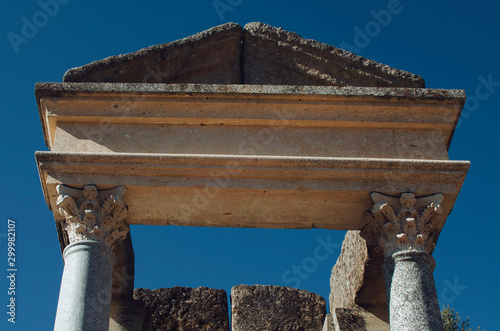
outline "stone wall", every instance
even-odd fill
[[[299,290],[294,288],[265,285],[240,285],[232,288],[231,293],[231,301],[232,331],[279,331],[296,330],[298,331],[321,330],[326,313],[326,302],[321,296],[304,290]]]
[[[144,302],[146,306],[146,316],[151,316],[151,322],[152,330],[190,331],[191,330],[212,330],[229,331],[229,322],[227,296],[225,290],[215,289],[211,289],[206,287],[192,288],[178,287],[166,288],[152,290],[140,288],[134,290],[134,299],[139,300]]]
[[[231,295],[231,308],[232,326],[230,326],[228,311],[227,296],[225,290],[212,289],[205,287],[195,288],[177,287],[152,290],[140,288],[134,290],[135,307],[145,307],[143,316],[140,311],[127,310],[132,314],[136,315],[133,319],[143,318],[142,326],[137,326],[134,330],[148,330],[157,331],[164,330],[189,331],[194,330],[221,331],[232,329],[232,331],[321,331],[326,313],[326,302],[321,296],[302,290],[285,287],[265,285],[239,285],[232,288]]]

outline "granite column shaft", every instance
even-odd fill
[[[110,312],[112,296],[112,275],[116,257],[112,249],[118,240],[124,240],[129,232],[129,226],[124,221],[128,210],[121,197],[127,190],[123,186],[99,192],[94,185],[87,185],[82,189],[59,185],[57,189],[59,196],[57,200],[59,211],[65,218],[64,228],[68,237],[69,245],[64,249],[63,256],[65,264],[62,279],[54,330],[59,331],[109,331]]]
[[[73,243],[66,247],[63,254],[65,264],[62,279],[54,330],[61,331],[75,330],[90,331],[109,330],[109,322],[111,298],[112,271],[115,260],[114,254],[108,246],[97,241],[86,240]]]
[[[434,258],[429,254],[425,252],[407,250],[396,253],[385,259],[383,267],[383,272],[385,279],[387,296],[389,309],[390,329],[396,331],[427,330],[432,331],[439,330],[443,330],[443,326],[439,306],[433,275],[435,264]]]
[[[443,199],[443,194],[436,194],[417,198],[413,193],[409,192],[404,193],[398,198],[374,192],[371,196],[374,203],[372,211],[365,213],[369,225],[363,230],[365,236],[374,243],[376,241],[382,247],[385,257],[382,269],[384,275],[389,312],[390,331],[410,331],[414,330],[435,331],[442,331],[443,327],[433,275],[435,261],[431,254],[435,247],[435,242],[439,233],[438,224],[443,224],[440,220],[442,213],[441,203]]]

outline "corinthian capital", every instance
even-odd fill
[[[111,248],[118,238],[124,240],[129,230],[129,225],[123,221],[127,215],[127,206],[124,205],[122,198],[126,191],[126,187],[122,186],[113,189],[102,191],[98,191],[95,185],[87,185],[81,190],[58,184],[57,189],[59,195],[57,199],[57,205],[61,214],[65,216],[65,230],[67,231],[70,243],[85,240],[93,240],[101,242]]]
[[[436,218],[443,213],[440,204],[443,199],[443,194],[437,194],[430,196],[418,198],[412,193],[403,193],[399,199],[378,193],[372,193],[371,197],[374,203],[372,210],[364,214],[368,222],[367,227],[363,230],[364,236],[376,236],[378,239],[378,244],[383,248],[385,256],[390,256],[397,252],[405,250],[412,250],[430,253],[434,250],[435,246],[433,235],[435,231],[434,223]]]

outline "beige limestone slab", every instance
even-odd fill
[[[51,151],[36,154],[46,202],[54,212],[56,220],[62,219],[55,205],[57,184],[79,187],[92,183],[102,189],[123,185],[127,187],[128,223],[136,224],[287,228],[362,229],[366,224],[362,214],[371,208],[370,193],[375,191],[396,196],[404,192],[414,192],[418,197],[442,192],[445,218],[450,212],[469,166],[468,162],[448,161],[447,151],[465,99],[464,91],[411,88],[385,88],[306,86],[188,84],[81,83],[39,83],[35,89],[46,142]]]
[[[444,195],[443,208],[445,216],[449,215],[470,163],[464,161],[313,157],[203,155],[96,153],[38,152],[36,156],[47,203],[54,212],[56,220],[63,220],[55,205],[57,194],[55,187],[59,184],[78,187],[91,183],[102,189],[123,185],[127,187],[127,194],[124,198],[129,208],[127,221],[132,224],[212,226],[235,227],[354,229],[362,229],[366,224],[363,213],[371,208],[370,192],[377,191],[397,196],[399,192],[412,191],[419,197],[440,192]]]
[[[234,85],[86,83],[45,83],[37,85],[36,93],[47,145],[54,151],[85,152],[137,152],[193,154],[232,154],[374,157],[447,159],[447,150],[465,98],[463,91],[401,88],[363,88],[359,87]],[[252,138],[259,145],[266,144],[266,149],[241,152],[240,145],[252,143]]]
[[[147,153],[245,155],[267,155],[327,157],[369,157],[423,159],[447,159],[448,155],[441,132],[437,130],[424,130],[417,132],[407,130],[355,128],[284,127],[223,125],[201,125],[125,124],[107,123],[103,131],[95,130],[95,123],[59,122],[56,131],[56,138],[51,151],[67,151],[97,153]]]

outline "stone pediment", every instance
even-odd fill
[[[435,262],[431,255],[442,228],[453,207],[469,167],[469,162],[448,160],[448,149],[465,100],[465,91],[426,89],[422,78],[262,23],[250,23],[243,27],[231,22],[180,40],[105,59],[68,70],[62,83],[37,83],[35,91],[48,152],[35,153],[46,203],[53,212],[65,263],[54,330],[60,331],[72,326],[87,330],[143,330],[187,323],[194,328],[206,326],[229,329],[225,291],[180,288],[134,291],[134,259],[129,225],[162,225],[253,228],[349,230],[331,278],[330,312],[325,319],[325,300],[309,292],[276,286],[236,286],[231,289],[232,330],[275,329],[334,330],[399,330],[404,329],[443,330],[433,275]],[[301,282],[335,251],[336,243],[320,237],[313,254],[282,274],[283,283]]]
[[[223,84],[299,85],[391,87],[425,88],[425,82],[421,77],[362,57],[336,47],[301,37],[294,33],[257,22],[247,24],[244,28],[235,23],[227,23],[179,40],[164,44],[148,47],[132,53],[110,57],[79,67],[68,70],[64,76],[64,82],[115,82],[138,83],[167,83],[171,84],[188,83]]]

